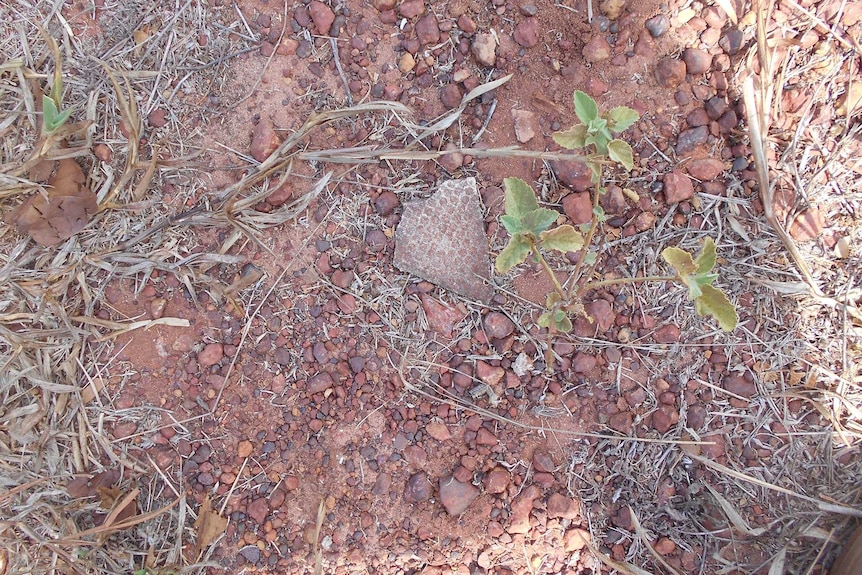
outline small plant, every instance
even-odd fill
[[[63,84],[62,75],[62,71],[59,65],[55,68],[54,75],[54,80],[49,95],[43,95],[42,99],[43,109],[42,136],[44,137],[53,134],[65,124],[71,113],[71,109],[60,111],[62,104],[62,90]]]
[[[539,326],[548,329],[548,343],[546,351],[546,367],[552,369],[552,343],[556,332],[567,333],[573,329],[572,318],[585,317],[592,321],[585,309],[583,298],[589,291],[612,285],[653,281],[670,281],[680,283],[688,288],[688,298],[694,301],[697,314],[712,316],[723,330],[730,331],[736,327],[738,320],[736,310],[724,293],[712,285],[718,275],[712,272],[717,262],[715,242],[709,237],[697,257],[677,247],[668,247],[662,253],[663,259],[674,268],[675,275],[636,277],[591,281],[597,261],[597,249],[592,248],[596,230],[606,219],[598,200],[605,191],[603,184],[603,167],[610,163],[618,164],[628,171],[633,168],[633,153],[628,143],[614,137],[635,123],[640,116],[631,108],[618,107],[600,115],[596,102],[584,92],[576,91],[574,95],[575,112],[582,123],[564,131],[553,134],[554,141],[566,149],[585,149],[590,154],[584,159],[591,171],[591,178],[594,185],[592,221],[578,229],[568,224],[554,226],[560,214],[553,210],[540,207],[534,190],[520,178],[504,179],[505,212],[500,221],[511,236],[509,242],[496,258],[495,268],[501,275],[522,263],[531,255],[542,267],[553,284],[553,290],[546,298],[546,310],[537,320]],[[544,255],[553,251],[579,254],[567,288],[563,287]]]

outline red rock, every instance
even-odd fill
[[[729,375],[722,380],[722,387],[732,394],[748,399],[757,394],[757,388],[755,384],[749,381],[742,375]]]
[[[158,128],[158,127],[162,127],[167,124],[167,120],[165,111],[160,108],[156,108],[149,113],[148,118],[148,122],[150,126]]]
[[[505,371],[502,367],[496,366],[492,366],[483,361],[477,361],[476,366],[476,375],[480,380],[493,388],[502,380],[505,375]]]
[[[533,139],[536,135],[535,128],[535,114],[529,111],[512,109],[511,112],[513,118],[514,128],[514,132],[517,140],[521,143],[526,143]]]
[[[426,424],[425,429],[426,433],[431,437],[439,441],[446,441],[451,438],[451,434],[446,424],[438,421],[433,421]]]
[[[651,212],[641,212],[635,219],[634,223],[635,229],[639,232],[643,232],[648,230],[652,228],[657,218],[656,215]]]
[[[684,155],[694,150],[707,142],[709,135],[709,128],[706,126],[699,126],[682,131],[678,136],[675,150],[678,155]]]
[[[514,32],[514,39],[516,43],[525,48],[530,48],[538,44],[539,40],[539,26],[537,18],[527,17],[516,26]]]
[[[627,506],[623,506],[612,516],[611,520],[614,525],[624,530],[629,531],[633,530],[633,524],[631,518],[631,514]]]
[[[663,179],[665,200],[668,204],[676,203],[690,199],[694,194],[694,190],[693,185],[689,177],[679,171],[675,170],[665,174]]]
[[[198,355],[197,359],[202,368],[206,369],[207,368],[218,363],[224,357],[223,345],[220,343],[208,343]]]
[[[299,41],[293,38],[285,36],[282,39],[276,51],[279,55],[288,56],[295,54],[299,46]]]
[[[630,435],[633,423],[633,417],[631,413],[627,411],[616,413],[609,418],[608,425],[613,429],[625,435]]]
[[[700,437],[704,443],[700,446],[703,455],[708,458],[714,461],[717,461],[725,455],[726,448],[726,444],[723,434],[716,433]]]
[[[685,64],[687,74],[696,75],[702,74],[709,70],[712,62],[712,56],[708,53],[695,48],[686,48],[683,53],[683,60]]]
[[[420,472],[414,474],[409,478],[405,487],[404,496],[405,503],[418,503],[426,501],[433,495],[433,486],[424,472]]]
[[[334,386],[335,383],[332,376],[329,372],[321,372],[308,379],[306,387],[307,391],[311,394],[320,393]]]
[[[274,130],[272,122],[269,118],[262,118],[254,128],[250,148],[250,153],[256,161],[262,162],[272,154],[279,146],[280,142],[278,137]]]
[[[562,202],[563,210],[573,225],[588,223],[592,220],[593,208],[591,194],[588,192],[574,192],[563,197]]]
[[[603,34],[595,34],[585,45],[582,52],[583,57],[587,62],[596,63],[604,61],[609,59],[612,51],[611,47],[608,43]]]
[[[483,485],[487,493],[492,494],[499,494],[505,492],[510,482],[510,473],[506,470],[496,466],[492,471],[487,474],[483,480]]]
[[[533,508],[533,502],[540,495],[537,487],[531,485],[520,494],[511,504],[511,513],[509,519],[509,524],[506,529],[507,533],[514,535],[517,534],[524,534],[530,532],[530,514]]]
[[[792,237],[798,241],[806,241],[815,239],[822,234],[825,223],[825,218],[822,212],[816,208],[809,208],[800,213],[794,220],[790,228],[790,233]]]
[[[477,30],[477,26],[474,20],[470,16],[466,14],[462,14],[458,19],[457,23],[458,27],[466,34],[474,34]]]
[[[292,201],[295,190],[293,186],[290,182],[286,182],[274,190],[265,198],[266,203],[274,207],[278,207]]]
[[[381,11],[393,10],[396,4],[396,0],[374,0],[374,5],[377,10],[383,12]]]
[[[426,294],[421,294],[422,306],[429,324],[432,330],[447,339],[451,338],[455,327],[465,316],[463,312],[456,308],[448,306]]]
[[[414,468],[421,469],[425,467],[427,463],[427,452],[418,445],[410,445],[404,448],[403,453],[404,459]]]
[[[583,192],[588,190],[592,187],[591,172],[584,162],[575,160],[551,160],[551,167],[558,180],[570,189],[576,192]]]
[[[549,498],[547,504],[547,512],[550,517],[573,520],[578,518],[579,514],[577,503],[570,498],[558,493],[553,493]]]
[[[478,430],[476,440],[476,445],[493,446],[497,445],[498,441],[497,437],[489,430],[483,427]]]
[[[426,8],[423,0],[405,0],[398,6],[397,10],[402,17],[410,19],[425,14]]]
[[[433,12],[417,20],[415,27],[417,37],[423,46],[431,44],[435,44],[439,42],[441,37],[438,20],[436,16]]]
[[[475,37],[471,44],[471,51],[479,65],[487,67],[494,67],[496,60],[496,43],[494,38],[491,34],[485,33],[478,33]]]
[[[555,465],[552,459],[547,454],[540,452],[535,452],[532,461],[534,467],[538,472],[551,473],[555,470]]]
[[[444,154],[438,159],[439,164],[449,173],[453,173],[463,165],[464,161],[464,155],[458,151],[458,147],[454,142],[448,142],[444,147],[444,151],[448,152]]]
[[[669,56],[658,61],[655,68],[654,73],[656,80],[660,86],[667,88],[675,88],[685,81],[686,69],[686,64]]]
[[[657,343],[670,344],[678,342],[680,337],[680,331],[679,327],[673,324],[665,324],[653,332],[653,338]]]
[[[269,505],[265,497],[259,497],[255,499],[247,506],[246,511],[247,515],[259,525],[263,524],[269,511]]]
[[[247,440],[242,440],[238,445],[237,453],[238,457],[243,459],[249,456],[253,453],[254,449],[253,444]]]
[[[439,483],[439,494],[440,500],[449,515],[457,517],[462,514],[479,495],[479,491],[476,487],[469,483],[457,481],[454,477],[441,479]]]
[[[379,195],[374,201],[374,206],[377,213],[384,217],[393,213],[400,203],[397,195],[393,192],[389,190],[385,190],[379,194]]]
[[[275,51],[275,46],[270,42],[265,40],[261,42],[259,51],[261,56],[267,58],[271,56]]]
[[[597,299],[585,305],[587,313],[594,319],[600,333],[606,332],[613,327],[616,316],[610,303],[603,299]]]
[[[463,95],[459,86],[453,82],[443,87],[440,92],[440,98],[445,108],[450,109],[456,108],[460,105]]]
[[[585,352],[577,352],[572,359],[572,368],[576,373],[580,373],[586,375],[591,373],[597,364],[597,357]]]
[[[137,423],[133,422],[121,422],[113,425],[112,429],[112,433],[114,437],[118,439],[123,438],[129,437],[137,432],[138,427]]]
[[[667,405],[663,405],[652,414],[652,425],[654,429],[660,433],[665,433],[671,429],[679,420],[679,412],[674,408]]]
[[[484,317],[483,324],[485,331],[489,338],[494,339],[502,339],[512,334],[515,328],[514,324],[503,312],[490,312]]]
[[[583,529],[577,528],[567,530],[563,537],[563,543],[566,553],[572,553],[586,547],[591,538],[589,532]]]
[[[309,15],[314,23],[315,27],[320,35],[327,35],[335,19],[335,16],[332,10],[325,4],[317,0],[312,0],[308,6]]]
[[[658,539],[658,540],[653,547],[655,551],[659,554],[663,556],[667,556],[672,554],[676,549],[676,544],[671,540],[665,537],[663,537]]]
[[[724,171],[725,167],[723,162],[719,160],[711,158],[693,160],[687,167],[688,174],[697,179],[703,181],[707,181],[716,179]]]
[[[620,187],[615,185],[608,186],[607,192],[600,197],[600,204],[608,215],[621,215],[627,212],[628,206],[625,195]]]

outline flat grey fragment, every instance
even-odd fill
[[[475,177],[443,182],[436,193],[429,198],[405,203],[403,214],[395,234],[395,248],[394,263],[397,268],[466,297],[485,303],[489,302],[494,292],[490,283],[490,264],[488,243],[484,228],[482,212]]]

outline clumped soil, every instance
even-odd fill
[[[696,249],[707,235],[717,238],[723,283],[740,312],[740,328],[728,335],[697,315],[681,290],[664,285],[613,288],[593,293],[571,336],[557,338],[551,376],[544,369],[545,336],[534,324],[550,285],[532,263],[495,282],[489,305],[462,297],[394,268],[395,234],[405,201],[428,197],[446,178],[477,178],[491,258],[503,247],[501,179],[516,175],[536,186],[544,203],[575,225],[589,219],[589,175],[579,162],[451,153],[436,161],[394,160],[341,164],[297,160],[284,183],[274,175],[252,210],[264,216],[304,196],[330,170],[331,180],[291,222],[241,235],[229,227],[188,228],[163,247],[185,255],[223,253],[193,275],[165,268],[123,279],[104,274],[94,315],[103,320],[182,318],[190,327],[159,325],[119,335],[98,360],[104,365],[101,433],[152,475],[125,469],[122,488],[168,483],[195,509],[208,497],[230,522],[210,553],[208,572],[308,573],[318,561],[326,573],[518,574],[523,573],[607,574],[627,562],[653,573],[767,573],[779,558],[796,572],[826,573],[836,548],[800,538],[815,515],[841,539],[848,525],[818,512],[811,502],[775,493],[752,478],[812,497],[849,504],[847,485],[859,484],[858,441],[832,447],[824,416],[802,395],[785,393],[797,385],[819,386],[810,366],[829,366],[834,350],[811,343],[804,322],[820,313],[765,289],[752,277],[797,278],[765,225],[740,100],[739,77],[752,63],[754,22],[741,7],[737,24],[717,5],[679,0],[630,2],[615,14],[615,2],[469,1],[284,2],[211,0],[201,11],[200,29],[175,50],[221,42],[230,54],[215,73],[175,71],[143,110],[146,140],[206,149],[184,174],[156,174],[151,194],[172,215],[205,204],[267,157],[314,113],[382,99],[404,103],[417,125],[428,125],[479,85],[512,74],[509,82],[469,103],[455,124],[420,143],[426,150],[519,146],[531,150],[557,150],[550,133],[575,123],[571,92],[584,89],[605,108],[627,104],[642,118],[625,136],[636,152],[633,174],[614,174],[601,203],[608,215],[598,273],[610,277],[661,272],[659,253],[667,244]],[[366,113],[324,125],[305,140],[308,150],[358,147],[398,141],[405,133],[398,113]],[[829,222],[822,207],[783,206],[794,238],[829,254],[843,237],[844,214]],[[73,36],[98,43],[129,17],[112,3],[65,3],[61,9]],[[159,6],[133,25],[138,43],[172,23],[177,7]],[[799,12],[781,4],[769,29],[798,26]],[[806,105],[782,108],[787,131],[801,118]],[[815,25],[801,39],[809,47],[832,37]],[[125,464],[105,457],[83,477]],[[196,561],[189,544],[175,562]],[[825,3],[801,3],[833,17]],[[802,82],[785,98],[806,98]],[[849,38],[860,23],[844,20]],[[129,560],[141,567],[146,548]],[[786,462],[805,462],[805,473]]]

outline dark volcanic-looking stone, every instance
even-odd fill
[[[488,281],[490,277],[490,261],[488,255],[488,245],[475,177],[443,182],[436,193],[430,198],[405,203],[402,217],[395,234],[395,249],[394,264],[398,268],[467,297],[487,303],[493,295],[493,290]]]

